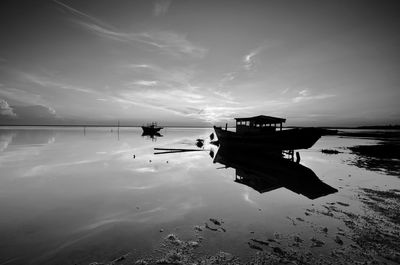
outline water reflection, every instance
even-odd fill
[[[141,136],[154,142],[157,141],[158,136],[159,137],[163,137],[163,135],[158,132],[143,132]]]
[[[3,240],[0,244],[0,264],[74,264],[89,264],[94,259],[91,255],[110,257],[120,250],[130,251],[134,248],[143,251],[151,251],[167,233],[160,233],[160,228],[175,233],[178,227],[180,234],[192,235],[194,225],[200,224],[212,217],[219,217],[234,225],[217,242],[229,246],[231,252],[248,252],[243,247],[244,234],[250,226],[269,232],[279,228],[286,229],[285,224],[274,220],[285,218],[288,211],[296,211],[301,203],[305,207],[310,201],[304,197],[283,189],[261,195],[245,186],[232,182],[232,170],[216,170],[207,153],[210,148],[209,141],[205,140],[204,146],[199,148],[197,144],[201,139],[208,139],[210,129],[172,128],[162,137],[154,134],[155,144],[151,136],[142,135],[141,128],[121,128],[119,142],[115,128],[111,134],[109,128],[4,128],[0,130],[0,176],[0,210],[2,214],[0,221],[0,233]],[[230,150],[219,149],[214,161],[236,169],[237,173],[248,186],[260,191],[273,190],[260,185],[273,184],[298,192],[288,180],[296,174],[287,169],[272,173],[267,164],[276,162],[245,153],[240,153]],[[185,150],[162,155],[154,155],[155,148],[171,148]],[[308,186],[304,172],[297,175],[298,181]],[[272,182],[271,177],[285,179],[286,183]],[[311,164],[315,172],[321,172],[317,164]],[[249,176],[261,183],[250,184]],[[198,151],[189,153],[188,149]],[[318,184],[309,184],[315,188]],[[8,262],[17,257],[16,261]]]
[[[5,151],[9,146],[14,145],[44,145],[52,143],[55,141],[55,131],[50,129],[40,129],[34,130],[24,129],[20,130],[14,129],[0,129],[0,151]]]
[[[296,193],[301,194],[310,199],[314,199],[337,192],[338,190],[322,182],[311,169],[293,161],[292,159],[284,158],[281,152],[267,153],[258,150],[230,148],[221,146],[212,162],[221,164],[227,167],[235,168],[236,173],[235,178],[235,182],[248,186],[261,193],[268,192],[283,187]]]

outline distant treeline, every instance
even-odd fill
[[[358,129],[400,129],[400,125],[379,125],[375,126],[362,126],[356,128]]]

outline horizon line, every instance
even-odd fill
[[[116,127],[125,128],[138,128],[143,127],[140,125],[109,125],[93,124],[89,125],[75,124],[55,124],[51,125],[47,124],[34,124],[36,125],[28,124],[0,124],[0,127],[29,127],[27,126],[36,127],[99,127],[112,128]],[[312,127],[316,128],[337,129],[369,129],[373,128],[377,129],[381,128],[385,129],[386,128],[400,128],[400,124],[395,124],[393,125],[378,125],[356,126],[283,126],[283,128],[301,128]],[[164,125],[163,128],[213,128],[213,126],[200,126],[182,125],[176,126],[178,125]],[[228,128],[234,128],[237,126],[228,126]]]

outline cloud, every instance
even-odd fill
[[[229,119],[236,113],[251,108],[247,106],[238,106],[238,104],[232,100],[232,97],[226,98],[227,96],[223,94],[214,93],[209,89],[201,87],[183,87],[179,88],[171,88],[144,90],[128,91],[120,94],[117,100],[121,103],[139,105],[147,107],[171,112],[177,115],[198,119],[207,122],[214,122]]]
[[[8,103],[8,102],[2,99],[0,99],[0,115],[3,116],[11,117],[15,117],[17,116],[13,109]]]
[[[52,120],[56,118],[56,111],[52,108],[47,106],[35,105],[33,106],[14,106],[15,111],[19,118],[20,119],[30,120],[31,119],[45,119]]]
[[[161,16],[165,15],[168,11],[169,8],[171,4],[171,0],[159,0],[155,2],[153,11],[153,15],[156,16]]]
[[[234,113],[249,108],[238,103],[230,93],[222,89],[217,89],[213,86],[204,85],[196,80],[196,75],[197,71],[192,67],[171,67],[167,68],[152,64],[142,63],[124,65],[123,69],[132,80],[125,82],[120,89],[114,91],[112,100],[124,108],[128,108],[130,104],[158,110],[165,111],[181,116],[208,122],[214,122],[223,119],[231,118]]]
[[[81,21],[75,21],[84,28],[99,36],[117,41],[129,43],[142,43],[157,49],[175,57],[179,57],[183,55],[190,56],[194,58],[202,58],[207,54],[207,49],[194,44],[187,39],[185,35],[170,31],[160,31],[136,33],[129,33],[116,30],[112,30],[93,23]]]
[[[292,100],[292,102],[297,103],[305,101],[314,100],[326,99],[327,98],[335,97],[337,95],[329,94],[325,94],[311,95],[309,91],[306,89],[305,89],[298,92],[298,96],[294,97]]]
[[[158,81],[140,80],[132,82],[129,84],[128,83],[129,87],[131,85],[148,86],[156,86],[158,83]]]
[[[25,80],[32,83],[39,85],[43,87],[58,88],[58,89],[71,90],[79,92],[90,93],[97,93],[94,90],[77,86],[75,86],[55,81],[49,78],[32,74],[25,73],[21,73],[21,77]]]
[[[250,70],[254,63],[253,61],[253,57],[258,53],[255,53],[254,51],[244,56],[243,60],[245,69]]]
[[[130,33],[121,31],[95,17],[76,9],[57,0],[52,0],[56,3],[78,18],[73,21],[83,27],[83,28],[92,32],[99,36],[117,41],[125,42],[129,43],[134,42],[139,42],[160,50],[174,56],[178,56],[187,55],[196,58],[203,58],[208,50],[198,46],[190,42],[185,35],[176,33],[171,31],[158,31],[152,32]],[[158,16],[163,15],[167,12],[172,1],[169,0],[156,1],[153,13]]]
[[[148,68],[152,68],[152,66],[147,64],[130,64],[129,67],[133,68],[144,69]]]
[[[257,55],[267,47],[264,45],[263,45],[251,51],[243,57],[244,68],[247,70],[249,70],[253,68],[255,61],[254,59],[256,55]]]
[[[281,91],[281,93],[282,95],[288,93],[290,90],[290,88],[287,88]]]
[[[0,99],[0,122],[4,120],[6,123],[21,124],[25,124],[29,125],[31,124],[52,123],[58,120],[58,118],[54,109],[50,107],[40,105],[22,106],[14,106],[10,107],[6,101]]]
[[[16,102],[25,104],[30,105],[49,105],[42,97],[42,96],[33,92],[15,88],[7,87],[3,87],[0,91],[0,95],[1,95],[8,99],[12,100]]]
[[[76,16],[93,22],[97,24],[102,25],[106,27],[111,27],[111,26],[100,20],[95,17],[83,12],[76,9],[60,1],[54,0],[52,1],[65,9],[69,11],[71,13]]]

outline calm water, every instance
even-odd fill
[[[202,225],[211,218],[223,219],[226,232],[204,231],[203,253],[214,253],[221,250],[236,254],[244,259],[255,252],[247,247],[247,241],[255,235],[272,236],[276,233],[295,233],[310,237],[314,230],[308,226],[293,226],[289,219],[304,215],[304,210],[312,205],[338,201],[349,203],[357,212],[359,204],[354,199],[354,192],[359,187],[384,187],[398,184],[396,178],[348,165],[347,161],[355,157],[346,150],[340,155],[325,155],[319,151],[324,148],[340,148],[360,144],[373,144],[374,140],[367,140],[329,136],[321,138],[313,148],[301,151],[301,164],[309,168],[325,183],[339,190],[339,192],[312,200],[285,188],[272,189],[268,192],[261,193],[247,186],[235,183],[235,170],[213,162],[208,150],[213,147],[206,145],[204,151],[196,152],[154,155],[154,148],[195,148],[195,139],[208,137],[213,129],[189,129],[169,128],[163,131],[163,136],[153,139],[141,136],[141,128],[124,128],[118,133],[107,128],[50,128],[0,128],[0,264],[87,264],[94,261],[106,261],[128,252],[138,256],[146,255],[158,247],[160,240],[169,233],[176,233],[185,240],[194,237],[194,225]],[[319,217],[310,217],[313,222],[330,228],[340,226],[337,221]]]

